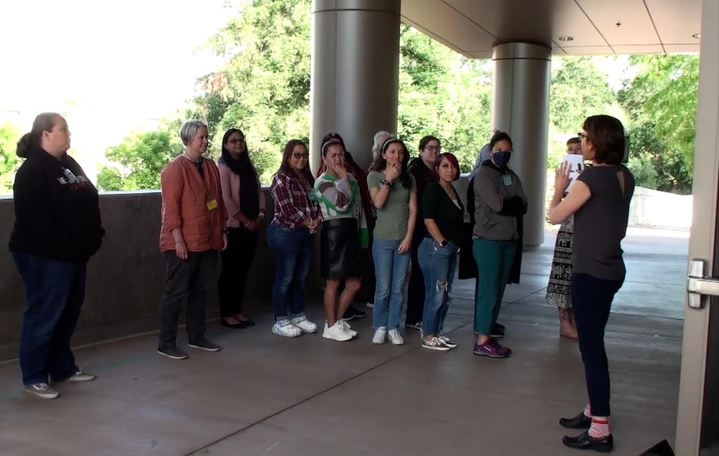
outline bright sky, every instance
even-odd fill
[[[119,2],[80,0],[2,0],[0,8],[3,70],[0,74],[0,111],[19,110],[34,113],[51,110],[66,112],[73,109],[111,115],[111,119],[102,119],[105,124],[109,120],[129,125],[133,123],[131,116],[152,118],[164,117],[193,95],[196,77],[211,71],[214,59],[206,52],[199,52],[198,47],[225,23],[228,12],[223,10],[224,0],[126,0]]]

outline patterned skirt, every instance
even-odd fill
[[[551,304],[561,308],[571,308],[572,248],[574,230],[573,215],[568,220],[561,225],[557,235],[553,260],[551,268],[547,290],[546,300]]]

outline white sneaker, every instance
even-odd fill
[[[452,341],[447,337],[442,335],[438,335],[437,338],[439,342],[445,345],[451,349],[456,347],[457,349],[458,345],[457,343]]]
[[[346,332],[338,320],[333,326],[329,327],[326,321],[324,328],[322,336],[327,339],[338,341],[347,341],[352,339],[352,336]]]
[[[280,322],[279,321],[274,324],[272,328],[272,332],[277,335],[291,338],[300,336],[302,332],[300,329],[288,321],[285,320]]]
[[[367,302],[366,307],[371,308],[371,309],[374,308],[374,303],[370,302]]]
[[[357,331],[352,330],[351,327],[346,320],[342,319],[337,321],[337,323],[341,325],[344,331],[349,334],[353,338],[358,334]]]
[[[422,348],[433,350],[442,351],[449,351],[450,347],[441,342],[437,337],[433,337],[429,340],[425,340],[427,339],[422,338],[421,343]]]
[[[386,327],[382,326],[382,327],[377,328],[374,334],[372,341],[373,344],[382,344],[384,343],[386,339],[387,333]]]
[[[317,325],[309,320],[304,316],[301,317],[298,317],[291,319],[291,323],[298,328],[304,333],[317,333]]]
[[[399,332],[398,329],[395,328],[388,331],[388,337],[390,341],[393,345],[403,345],[405,342],[403,338]]]

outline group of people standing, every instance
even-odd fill
[[[513,280],[521,253],[522,224],[529,203],[519,176],[507,167],[514,152],[510,135],[497,131],[481,154],[471,175],[467,199],[470,227],[465,220],[465,208],[453,183],[459,176],[459,163],[452,153],[442,153],[438,137],[426,136],[419,143],[419,156],[409,163],[410,153],[403,141],[381,130],[374,137],[372,164],[367,174],[355,163],[338,133],[329,134],[321,140],[322,166],[315,179],[309,168],[309,152],[302,140],[289,140],[270,188],[274,203],[274,216],[267,229],[268,244],[275,254],[276,271],[272,289],[273,333],[287,338],[317,332],[318,327],[305,316],[305,286],[316,233],[320,235],[320,271],[325,280],[323,338],[346,342],[357,335],[344,317],[361,287],[373,287],[372,343],[405,344],[399,329],[402,310],[407,301],[406,327],[420,330],[422,347],[443,352],[458,346],[443,333],[460,248],[471,251],[476,271],[474,355],[506,359],[512,351],[496,341],[505,335],[497,321],[506,284]],[[18,155],[26,159],[15,177],[14,194],[16,219],[9,247],[26,287],[28,305],[23,318],[20,357],[25,391],[50,400],[60,395],[48,382],[89,381],[96,376],[77,366],[69,344],[84,300],[86,263],[100,248],[103,236],[97,191],[78,164],[67,153],[71,137],[66,121],[57,113],[39,114],[31,131],[18,142]],[[179,132],[185,150],[161,172],[162,222],[159,245],[166,262],[166,278],[160,306],[159,354],[176,360],[188,357],[176,344],[180,303],[186,299],[186,324],[190,348],[219,352],[220,346],[205,338],[207,296],[221,255],[222,265],[218,287],[222,325],[239,330],[256,324],[242,313],[245,284],[255,253],[258,232],[265,222],[266,201],[242,131],[232,128],[224,134],[219,162],[203,157],[208,148],[208,127],[200,121],[187,121]],[[620,244],[625,235],[634,180],[622,163],[625,142],[623,124],[611,116],[588,117],[578,138],[567,145],[593,164],[582,172],[569,192],[569,168],[564,164],[557,170],[549,220],[561,225],[547,299],[560,307],[561,335],[578,338],[585,369],[589,400],[581,414],[559,422],[567,428],[588,428],[581,436],[563,439],[566,446],[611,451],[613,441],[608,425],[610,388],[604,333],[614,295],[621,287],[626,273]]]

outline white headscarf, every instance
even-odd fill
[[[471,180],[475,175],[483,162],[487,160],[491,159],[491,154],[490,143],[487,143],[481,148],[476,160],[475,164],[472,170],[469,175],[469,180]]]

